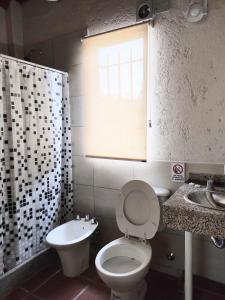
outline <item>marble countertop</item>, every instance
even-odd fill
[[[184,200],[184,195],[190,192],[195,191],[202,189],[203,188],[197,188],[185,183],[164,203],[162,208],[163,222],[169,228],[183,231],[187,231],[208,236],[213,236],[223,238],[225,238],[225,211],[211,209],[195,205]]]

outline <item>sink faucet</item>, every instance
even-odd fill
[[[210,177],[209,179],[208,177],[206,189],[209,190],[213,190],[214,188],[214,181],[212,177]]]

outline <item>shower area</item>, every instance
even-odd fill
[[[68,74],[60,71],[44,67],[28,62],[3,55],[0,55],[0,278],[9,272],[47,249],[45,238],[48,232],[57,225],[71,219],[73,215],[72,161],[71,144],[70,112],[69,101]]]

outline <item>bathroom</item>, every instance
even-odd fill
[[[42,219],[35,218],[31,226],[42,243],[26,251],[27,255],[20,254],[20,261],[4,267],[5,254],[14,261],[14,247],[17,248],[17,236],[10,240],[10,250],[8,254],[7,234],[0,230],[0,250],[0,299],[69,299],[122,299],[139,300],[134,292],[128,295],[111,294],[111,286],[100,279],[95,263],[100,251],[111,242],[129,234],[120,230],[116,213],[122,189],[131,182],[143,181],[155,197],[151,187],[159,187],[171,200],[187,180],[195,182],[196,175],[204,174],[204,185],[210,176],[223,182],[225,158],[224,146],[225,134],[225,120],[224,116],[225,102],[224,92],[225,38],[225,2],[221,0],[156,0],[152,1],[124,0],[60,0],[56,1],[38,0],[1,0],[0,5],[0,61],[9,61],[12,66],[22,65],[25,69],[33,68],[44,77],[47,71],[47,80],[51,80],[51,72],[63,80],[67,96],[64,110],[68,123],[63,124],[68,139],[63,149],[66,154],[66,168],[59,168],[60,162],[54,166],[57,170],[57,188],[50,179],[50,189],[64,189],[69,192],[66,206],[57,206],[57,201],[52,204],[52,194],[48,194],[46,202],[44,195],[37,194],[43,210]],[[144,159],[132,159],[132,147],[128,148],[127,156],[115,157],[113,153],[96,155],[87,153],[86,141],[87,129],[94,125],[86,117],[87,94],[94,91],[94,84],[89,90],[87,67],[85,51],[92,40],[105,48],[108,34],[111,45],[116,44],[117,32],[123,34],[127,29],[134,35],[143,34],[148,41],[145,45],[150,54],[143,57],[146,63],[140,72],[149,74],[144,86],[145,104],[142,112],[145,116],[147,138],[143,144]],[[199,220],[191,235],[185,234],[189,231],[185,226],[178,228],[172,222],[182,216],[181,210],[172,212],[171,206],[160,203],[160,228],[147,243],[151,248],[152,253],[146,278],[147,286],[146,299],[187,299],[213,300],[225,299],[225,247],[216,247],[211,237],[218,237],[221,244],[225,237],[212,230],[204,235],[203,227],[211,221],[207,216],[207,222]],[[59,225],[53,222],[60,215],[60,224],[72,219],[78,223],[91,224],[89,265],[80,275],[69,277],[64,275],[57,251],[47,243],[46,235]],[[37,151],[47,146],[51,149],[52,137],[44,131],[42,135],[49,140],[44,144],[39,145],[34,135],[30,145]],[[116,136],[110,135],[104,140],[100,140],[100,133],[95,133],[100,153],[106,143],[116,141]],[[151,9],[145,20],[139,20],[138,11],[143,4],[147,4]],[[41,171],[35,168],[35,163],[31,159],[29,167],[45,179],[47,166],[43,165]],[[2,143],[2,134],[5,128],[2,124],[3,115],[0,109],[0,149],[7,149]],[[6,205],[11,198],[0,193],[1,206]],[[182,169],[182,176],[174,176],[173,167],[179,165]],[[9,219],[10,230],[17,230],[14,218]],[[106,109],[103,120],[115,116],[111,111]],[[0,181],[3,190],[5,183],[1,164]],[[52,151],[44,151],[52,166]],[[82,248],[78,257],[89,257]],[[4,215],[0,209],[0,224],[2,229]],[[118,150],[122,153],[124,149],[121,138]],[[198,211],[195,204],[188,203],[194,212]],[[188,214],[183,218],[193,221],[192,215]],[[142,214],[136,206],[135,217]],[[26,200],[32,202],[33,198],[29,200],[29,184]],[[42,112],[45,117],[48,107],[44,107]],[[0,72],[0,92],[3,87]],[[64,183],[63,178],[67,178],[69,187]],[[61,120],[62,116],[59,111],[56,117]],[[61,82],[54,87],[60,90]],[[89,218],[88,222],[77,219]],[[37,124],[46,124],[43,119]],[[170,208],[171,217],[166,216]],[[24,189],[27,182],[21,182]],[[45,214],[51,217],[44,219]],[[5,156],[0,156],[2,162]]]

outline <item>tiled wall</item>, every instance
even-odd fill
[[[46,2],[41,5],[35,0],[29,0],[24,7],[24,27],[26,50],[39,47],[44,50],[41,56],[31,58],[36,62],[68,71],[70,75],[70,82],[73,152],[75,199],[75,210],[96,215],[99,219],[101,234],[99,239],[101,243],[105,243],[121,235],[117,227],[115,217],[115,205],[119,190],[125,182],[134,179],[144,180],[153,185],[166,187],[173,191],[180,185],[170,182],[170,164],[166,162],[154,162],[144,163],[104,160],[85,158],[83,139],[83,134],[85,125],[83,96],[81,74],[83,60],[80,49],[80,37],[85,33],[76,31],[87,23],[90,33],[130,24],[135,20],[135,1],[126,0],[102,1],[61,1],[53,7]],[[184,153],[192,153],[195,161],[198,161],[199,150],[198,145],[203,142],[212,143],[211,139],[200,128],[207,129],[206,122],[207,118],[202,114],[201,107],[207,110],[217,108],[212,91],[205,97],[205,85],[200,77],[202,73],[196,69],[197,59],[204,50],[196,51],[199,46],[196,42],[200,33],[202,43],[209,30],[211,37],[223,28],[224,20],[224,6],[221,0],[209,0],[210,12],[209,21],[198,24],[188,24],[183,21],[182,11],[174,11],[165,18],[161,17],[156,23],[154,39],[157,45],[154,55],[157,62],[153,69],[156,75],[153,86],[155,93],[152,107],[153,115],[153,126],[156,130],[152,137],[155,143],[154,156],[166,157],[175,160],[179,157],[184,157]],[[183,233],[172,231],[165,231],[158,234],[151,242],[153,249],[152,267],[156,267],[168,272],[179,272],[183,269],[184,247],[184,240]],[[225,283],[223,262],[225,257],[225,251],[216,249],[207,239],[196,236],[194,243],[194,267],[196,273]],[[194,164],[188,163],[187,172],[203,172],[223,174],[223,165],[209,164]],[[207,80],[213,76],[211,67],[210,60],[218,57],[216,47],[201,59],[201,64],[207,61],[206,71],[211,69]],[[199,132],[191,142],[192,149],[186,147],[186,139],[194,132]],[[208,82],[216,91],[223,80],[215,75],[219,80],[216,84],[214,79]],[[176,256],[175,261],[169,262],[166,257],[167,251],[174,251]],[[189,63],[190,55],[194,51],[195,65]],[[189,124],[193,122],[193,117],[195,121],[190,133],[188,129]],[[217,157],[214,151],[211,155],[212,161],[216,161]],[[196,108],[193,103],[196,98],[200,105]],[[188,69],[188,75],[183,77],[185,69]],[[207,149],[207,161],[211,160]],[[224,41],[222,35],[218,45]],[[210,123],[215,130],[217,125]],[[185,48],[188,41],[192,44]],[[215,117],[217,111],[211,111]],[[190,97],[193,104],[189,105]],[[181,3],[186,1],[171,1]],[[223,55],[219,49],[218,55]],[[64,34],[70,31],[74,33]],[[221,102],[223,106],[223,96]],[[184,118],[179,119],[184,114]]]
[[[85,157],[84,140],[85,119],[84,114],[84,101],[81,78],[82,66],[82,56],[80,56],[80,64],[77,59],[77,63],[70,68],[70,80],[71,86],[70,90],[71,100],[72,141],[73,147],[74,182],[75,200],[75,211],[90,214],[97,216],[100,226],[101,233],[99,238],[101,243],[104,243],[113,239],[119,236],[119,232],[116,225],[114,209],[116,200],[118,196],[119,189],[123,183],[132,179],[133,177],[133,168],[129,163],[116,161],[92,159]]]

